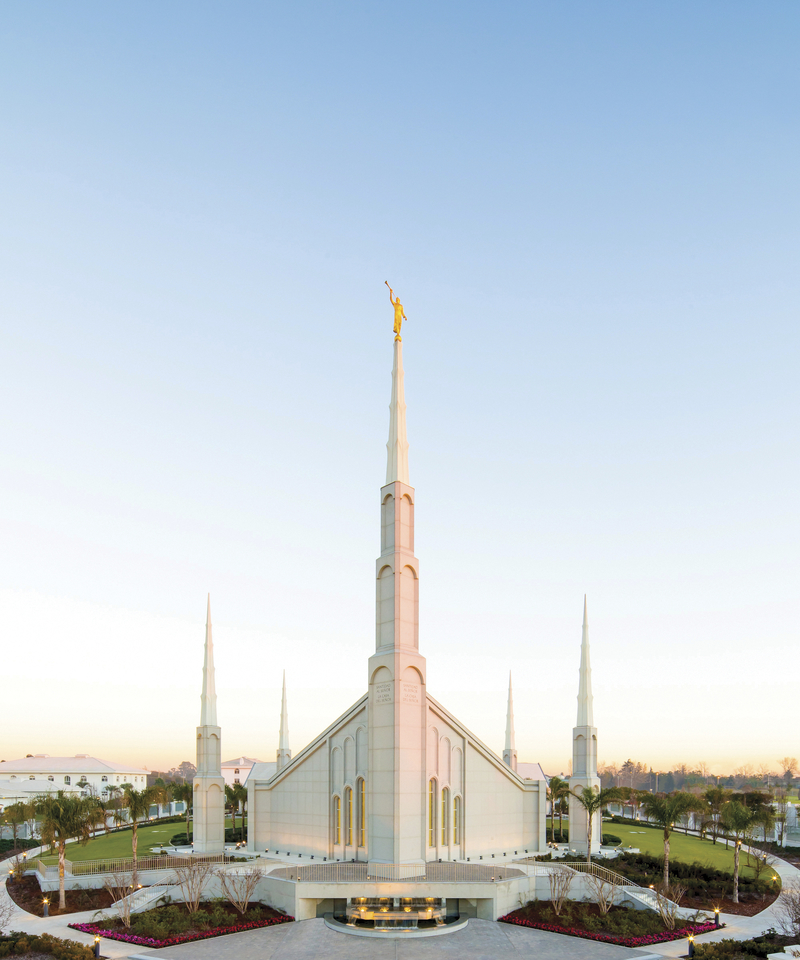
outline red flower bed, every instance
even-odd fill
[[[572,927],[562,927],[552,924],[516,917],[511,914],[499,919],[500,921],[576,937],[614,944],[625,947],[636,948],[685,938],[691,935],[695,936],[712,931],[716,928],[713,921],[701,924],[695,924],[683,928],[656,934],[637,936],[616,936],[612,934],[595,933]]]
[[[282,916],[255,921],[249,921],[199,932],[180,934],[164,939],[159,939],[105,929],[96,924],[90,923],[68,924],[72,928],[90,934],[151,948],[158,948],[182,944],[188,942],[225,935],[287,922],[292,922],[295,918],[288,916]]]

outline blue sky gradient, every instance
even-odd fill
[[[507,669],[514,668],[519,756],[565,770],[574,715],[583,592],[588,592],[601,760],[643,759],[656,767],[704,759],[722,769],[798,753],[793,692],[798,668],[798,335],[800,11],[795,3],[558,3],[6,3],[3,14],[0,180],[4,315],[0,495],[0,616],[8,686],[0,754],[87,752],[156,765],[192,757],[206,591],[212,591],[225,754],[271,758],[277,745],[280,672],[286,666],[295,751],[363,693],[374,634],[374,559],[379,549],[378,489],[384,478],[392,319],[384,279],[401,295],[409,320],[404,333],[411,478],[417,489],[417,552],[421,562],[421,647],[429,659],[429,689],[493,747],[502,748]],[[8,725],[27,702],[32,668],[47,699],[47,713]],[[130,706],[113,729],[96,723],[96,700]]]

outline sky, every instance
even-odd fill
[[[159,769],[195,757],[207,592],[211,597],[223,757],[275,758],[282,670],[286,669],[291,743],[295,754],[367,690],[367,659],[374,648],[374,583],[393,353],[387,279],[405,306],[404,350],[411,481],[417,490],[416,551],[420,561],[420,646],[428,661],[428,690],[492,749],[503,750],[508,672],[513,671],[518,756],[562,773],[572,752],[583,598],[587,593],[600,761],[641,760],[660,770],[704,760],[715,774],[800,753],[796,717],[799,636],[798,383],[800,280],[800,7],[789,2],[585,2],[119,3],[7,2],[0,13],[0,234],[3,290],[0,460],[0,758],[84,753]]]

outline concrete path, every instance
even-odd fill
[[[395,939],[382,941],[357,937],[330,930],[321,919],[312,919],[184,945],[156,950],[143,950],[131,956],[137,960],[283,960],[455,960],[591,960],[657,960],[651,952],[628,949],[490,921],[471,919],[466,928],[448,935],[416,940]]]

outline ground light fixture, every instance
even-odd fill
[[[688,938],[689,943],[688,948],[688,957],[690,958],[694,957],[695,953],[694,938],[691,934]]]
[[[45,897],[43,900],[43,917],[48,919],[49,915],[49,898]]]
[[[720,928],[720,908],[715,906],[714,911],[714,916],[715,928],[718,929]]]
[[[100,943],[101,939],[100,935],[96,935],[94,939],[94,956],[98,959],[100,956]]]

